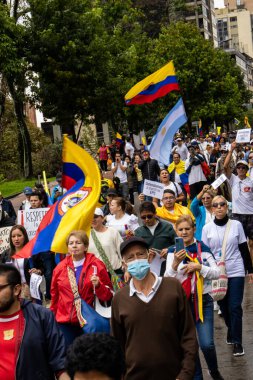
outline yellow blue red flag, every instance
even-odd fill
[[[17,253],[15,257],[29,257],[40,252],[51,251],[59,253],[67,253],[66,238],[69,233],[74,230],[83,230],[89,234],[95,208],[99,198],[101,190],[101,179],[99,169],[97,164],[90,154],[73,142],[65,135],[63,141],[63,180],[69,189],[62,198],[55,203],[49,210],[42,220],[35,236],[22,250]],[[74,185],[70,188],[70,184]]]
[[[156,99],[164,96],[168,93],[174,90],[179,90],[179,87],[176,75],[174,66],[173,61],[171,61],[164,66],[141,81],[131,88],[125,96],[126,105],[137,104],[151,103]]]

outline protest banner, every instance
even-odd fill
[[[225,174],[223,174],[217,178],[211,185],[211,187],[215,190],[223,183],[227,180],[227,178]]]
[[[19,210],[18,213],[18,224],[20,224],[24,226],[27,231],[29,240],[31,240],[35,235],[40,223],[45,215],[49,209],[50,208],[36,208],[38,209]]]
[[[4,228],[0,228],[0,254],[2,254],[2,252],[9,248],[9,239],[10,231],[12,227],[2,227]]]
[[[249,128],[245,129],[241,129],[237,131],[236,142],[237,143],[245,143],[250,142],[251,129]]]
[[[155,198],[162,199],[164,190],[164,185],[158,182],[154,181],[146,180],[145,178],[144,183],[143,194],[147,196],[153,197]]]

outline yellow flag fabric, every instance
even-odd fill
[[[194,222],[195,220],[195,219],[192,213],[188,208],[181,205],[177,203],[175,203],[173,213],[167,210],[164,206],[156,208],[156,212],[157,216],[167,221],[168,221],[174,225],[178,218],[183,215],[190,215]]]

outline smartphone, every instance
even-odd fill
[[[178,252],[183,249],[185,248],[184,245],[184,243],[183,238],[179,237],[176,237],[175,240],[176,252]]]

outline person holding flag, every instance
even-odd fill
[[[185,248],[178,251],[177,252],[175,246],[170,248],[167,257],[165,277],[172,277],[176,278],[181,282],[191,306],[192,313],[194,318],[198,336],[199,344],[205,358],[211,378],[217,380],[224,380],[218,369],[217,356],[214,342],[213,317],[213,300],[210,294],[211,289],[210,280],[218,278],[220,273],[214,257],[210,250],[202,241],[198,241],[194,238],[195,228],[192,218],[188,215],[183,215],[175,222],[175,228],[177,236],[182,238],[184,243]],[[203,377],[199,355],[197,358],[194,379],[197,380],[203,379]]]

